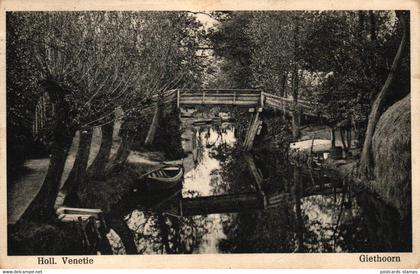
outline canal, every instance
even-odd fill
[[[237,208],[236,212],[209,214],[204,213],[186,217],[175,210],[167,210],[158,212],[134,210],[127,218],[128,225],[134,233],[138,250],[140,254],[254,253],[327,252],[411,252],[411,223],[407,220],[401,220],[396,211],[365,191],[356,189],[349,184],[328,173],[321,171],[316,172],[294,167],[274,152],[265,151],[251,155],[252,159],[264,179],[261,187],[266,199],[274,201],[263,209],[249,209]],[[195,125],[190,123],[184,130],[188,131],[188,137],[183,136],[191,150],[183,161],[190,162],[184,176],[182,187],[174,197],[173,208],[177,207],[180,199],[186,198],[258,192],[253,176],[238,147],[239,143],[235,135],[235,125],[228,123],[218,123]],[[125,254],[123,248],[115,233],[109,235],[115,253]],[[326,185],[332,187],[317,191],[313,190]],[[290,197],[284,200],[277,197]]]

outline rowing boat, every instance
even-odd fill
[[[146,185],[150,191],[165,190],[172,188],[176,185],[182,180],[184,172],[184,168],[180,165],[167,165],[156,169],[148,173],[144,177],[146,180]]]
[[[100,219],[103,213],[101,209],[85,208],[79,208],[63,207],[59,207],[56,211],[57,216],[58,214],[58,219],[63,222],[85,221],[92,217],[96,219]]]

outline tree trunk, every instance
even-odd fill
[[[101,255],[113,255],[112,247],[109,242],[108,238],[104,235],[98,245],[98,250],[100,251]]]
[[[363,177],[369,178],[373,178],[373,165],[372,144],[372,140],[376,125],[379,119],[382,114],[386,109],[386,100],[392,92],[390,88],[395,76],[395,73],[402,58],[402,53],[407,43],[407,39],[409,28],[409,24],[406,20],[405,15],[401,12],[397,11],[396,14],[403,27],[403,33],[401,41],[386,81],[383,86],[380,92],[377,96],[374,102],[369,116],[367,129],[366,131],[364,143],[360,161],[359,171],[359,175]]]
[[[115,218],[111,218],[107,223],[108,223],[109,227],[115,231],[117,233],[121,240],[124,246],[127,255],[128,254],[138,254],[138,251],[135,242],[134,236],[132,232],[129,228],[127,224],[124,220]]]
[[[295,109],[292,114],[292,127],[293,139],[296,141],[300,136],[300,131],[299,114]]]
[[[298,73],[297,66],[295,63],[295,68],[293,69],[292,80],[292,88],[293,94],[292,92],[293,100],[292,123],[292,129],[293,139],[296,140],[299,138],[300,134],[300,128],[299,130],[300,124],[300,116],[299,118],[300,113],[298,105]]]
[[[335,148],[336,146],[336,140],[335,129],[334,127],[330,127],[331,141],[331,148]]]
[[[364,35],[365,16],[365,11],[358,11],[358,17],[359,21],[358,19],[359,27],[359,35],[361,39]]]
[[[79,144],[77,154],[71,171],[70,172],[68,177],[60,191],[63,196],[64,194],[65,204],[70,197],[76,198],[78,190],[83,187],[83,183],[85,182],[87,165],[88,161],[92,138],[93,128],[89,128],[87,129],[79,131]]]
[[[350,151],[352,147],[352,135],[351,128],[350,126],[347,130],[347,142],[348,150]]]
[[[347,141],[345,137],[345,129],[341,127],[339,128],[340,136],[342,141],[342,145],[345,153],[347,154],[348,150],[348,144],[346,144],[346,140]]]
[[[299,27],[297,17],[295,18],[294,27],[294,49],[292,79],[292,85],[293,107],[292,119],[293,135],[293,139],[296,140],[299,138],[300,134],[300,128],[299,130],[300,124],[300,111],[298,107],[299,81],[298,68],[297,59],[297,55],[296,50],[298,46],[298,39]]]
[[[120,130],[121,143],[115,155],[112,159],[106,166],[106,169],[111,169],[126,162],[131,150],[132,145],[137,134],[136,127],[138,122],[131,118],[127,118],[122,124]]]
[[[371,9],[369,12],[370,28],[370,37],[371,41],[377,40],[376,39],[377,35],[376,34],[376,20],[375,15]]]
[[[133,133],[124,135],[122,138],[122,140],[115,157],[113,163],[112,161],[112,165],[120,165],[125,163],[126,162],[131,150],[131,148],[135,138],[134,131]]]
[[[161,238],[163,247],[164,247],[167,254],[171,254],[173,253],[170,247],[169,242],[169,236],[168,227],[165,221],[165,217],[161,214],[159,214],[158,217],[158,222],[161,233]]]
[[[113,136],[114,122],[101,126],[101,143],[99,151],[94,160],[88,169],[88,173],[91,177],[93,175],[102,174],[104,171],[107,163],[108,163],[110,156],[112,146],[113,142]]]
[[[154,114],[151,125],[150,125],[147,136],[146,135],[145,144],[147,146],[149,146],[154,143],[153,142],[156,134],[157,128],[159,127],[159,123],[161,118],[162,111],[162,107],[160,103],[159,102],[156,106]]]
[[[297,252],[303,252],[304,248],[304,246],[303,241],[304,243],[303,236],[304,224],[302,216],[302,210],[301,208],[302,204],[301,199],[303,195],[303,188],[302,183],[301,170],[297,167],[293,167],[293,177],[294,187],[295,201],[296,225],[297,233],[296,231],[298,244]]]
[[[59,142],[54,142],[52,146],[49,167],[42,186],[38,193],[27,209],[26,209],[19,221],[45,221],[47,222],[53,219],[54,215],[55,215],[54,208],[55,201],[59,190],[61,178],[64,168],[70,146],[72,142],[72,138],[68,138]]]
[[[65,89],[53,80],[46,80],[42,82],[42,84],[48,93],[52,102],[58,111],[55,114],[52,135],[52,143],[50,161],[47,173],[41,188],[31,203],[20,218],[19,222],[34,221],[48,222],[53,220],[55,216],[54,207],[55,201],[59,190],[61,178],[68,153],[75,131],[72,127],[72,117],[70,114],[70,107],[64,99],[64,97],[69,91]]]
[[[281,90],[280,95],[281,97],[285,97],[287,96],[286,87],[287,77],[287,73],[286,73],[281,76]]]

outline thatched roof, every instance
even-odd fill
[[[375,191],[384,199],[389,203],[395,206],[403,216],[407,215],[411,206],[411,145],[410,94],[403,99],[391,106],[380,118],[376,127],[372,143],[372,147],[374,158],[374,167],[375,181],[372,186]]]

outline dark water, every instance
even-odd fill
[[[138,250],[145,254],[168,253],[218,253],[341,252],[374,252],[411,251],[411,224],[409,220],[401,220],[396,211],[365,191],[355,190],[348,183],[338,180],[335,176],[294,167],[277,155],[266,151],[252,156],[256,166],[260,169],[264,180],[262,189],[266,196],[274,200],[279,196],[290,195],[288,201],[278,202],[265,209],[253,209],[244,211],[238,208],[238,212],[181,217],[178,212],[169,209],[165,212],[133,211],[128,221],[129,226],[135,233]],[[195,148],[194,154],[195,167],[186,173],[182,189],[173,203],[175,208],[181,198],[257,192],[249,167],[241,154],[236,148],[237,143],[232,125],[219,126],[194,128]],[[110,235],[116,252],[124,253],[116,235]]]

